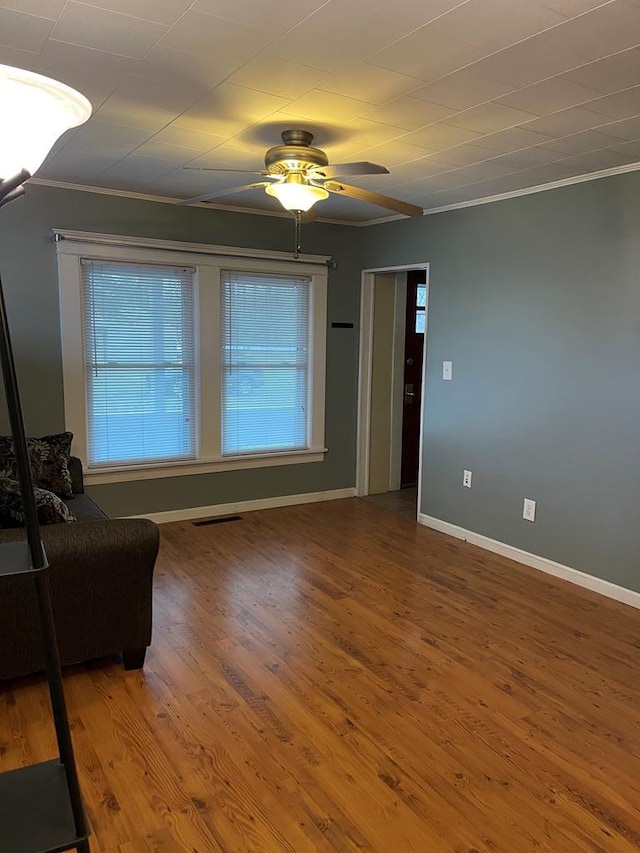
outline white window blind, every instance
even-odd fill
[[[83,259],[81,276],[84,329],[85,372],[87,401],[88,463],[95,467],[161,461],[193,459],[196,455],[195,359],[194,355],[195,325],[194,269],[175,266],[152,265]]]
[[[309,447],[309,377],[311,281],[309,277],[260,274],[222,270],[222,455],[303,449]]]

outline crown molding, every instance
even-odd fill
[[[174,197],[160,196],[133,191],[79,184],[36,178],[30,178],[27,184],[61,189],[65,189],[144,201],[166,204],[177,205],[185,201],[185,199]],[[237,206],[217,204],[206,202],[198,202],[188,206],[209,210],[214,209],[220,211],[279,218],[291,220],[291,215],[284,211],[268,211]],[[361,224],[338,219],[317,217],[313,221],[325,224],[348,225],[357,226]]]
[[[640,161],[599,171],[567,178],[557,181],[452,204],[423,209],[423,216],[432,215],[454,210],[458,210],[529,195],[640,170]],[[185,199],[147,194],[131,191],[62,182],[36,178],[30,178],[28,183],[42,186],[80,191],[160,203],[177,205]],[[190,206],[244,214],[290,219],[290,215],[284,212],[259,210],[227,205],[199,202]],[[399,214],[357,222],[338,219],[317,217],[314,222],[361,228],[407,219]]]
[[[640,170],[640,161],[632,164],[627,164],[600,171],[563,179],[558,181],[484,197],[452,204],[439,206],[431,208],[426,208],[422,211],[424,216],[472,207],[528,195],[604,178],[635,171]],[[387,217],[354,223],[357,227],[366,227],[404,219],[407,218],[401,215],[394,215]]]
[[[27,183],[55,188],[72,190],[152,202],[176,205],[183,203],[185,199],[175,197],[161,196],[133,191],[121,190],[117,189],[49,180],[37,178],[31,178]],[[201,202],[197,202],[189,206],[207,209],[215,209],[255,215],[270,216],[291,219],[290,215],[284,212],[255,210],[240,207]]]
[[[364,221],[350,223],[357,227],[367,227],[371,225],[385,224],[385,223],[402,220],[409,218],[401,214],[392,214],[392,215]],[[424,209],[422,215],[426,214],[425,213]]]
[[[638,162],[582,175],[576,176],[549,183],[521,189],[449,205],[445,205],[424,210],[424,215],[432,215],[452,210],[457,210],[519,197],[573,185],[640,170],[640,162]],[[362,224],[375,224],[371,222]]]

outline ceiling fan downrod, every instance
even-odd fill
[[[295,235],[294,239],[295,243],[294,254],[294,258],[298,259],[300,255],[301,249],[301,211],[294,211],[295,227]]]

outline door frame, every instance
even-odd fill
[[[422,371],[422,403],[420,415],[419,462],[418,475],[418,499],[417,512],[420,513],[421,499],[421,479],[423,444],[423,426],[425,391],[426,361],[426,348],[429,318],[429,262],[422,261],[411,264],[363,269],[361,275],[360,325],[358,384],[357,440],[356,457],[356,496],[366,496],[369,492],[369,473],[371,418],[371,396],[373,353],[373,334],[375,279],[377,274],[394,274],[419,269],[425,270],[427,288],[425,333],[424,337]]]

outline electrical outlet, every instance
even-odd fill
[[[533,522],[535,521],[536,507],[536,501],[529,499],[524,498],[523,513],[522,515],[523,519]]]
[[[443,372],[442,376],[443,380],[452,380],[452,361],[443,361]]]
[[[464,470],[463,475],[463,487],[471,488],[472,484],[472,472],[468,470]]]

